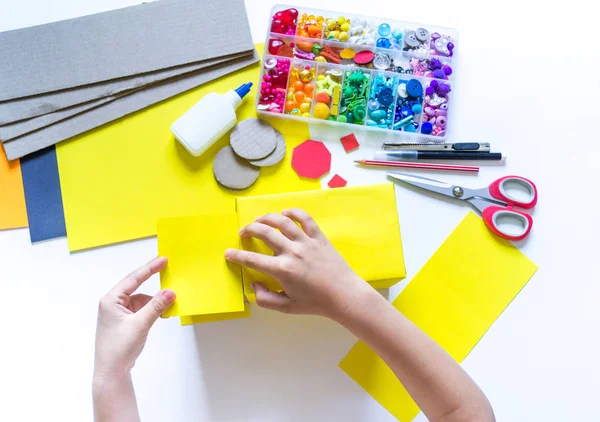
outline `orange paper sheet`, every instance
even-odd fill
[[[4,149],[0,148],[0,230],[7,229],[27,227],[28,223],[23,184],[21,173],[20,163],[17,159],[9,163],[3,150]]]

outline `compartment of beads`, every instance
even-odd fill
[[[354,15],[331,11],[276,5],[271,12],[260,80],[260,89],[256,105],[258,112],[290,119],[309,119],[313,122],[326,121],[330,124],[364,126],[365,130],[386,131],[395,136],[421,141],[443,141],[448,131],[448,114],[451,108],[452,86],[456,65],[457,32],[453,29],[388,19]]]

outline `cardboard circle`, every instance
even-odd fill
[[[237,156],[231,147],[228,146],[221,149],[217,154],[213,163],[213,172],[216,179],[221,185],[231,189],[244,189],[250,187],[258,179],[260,171],[257,167],[253,166],[243,159]]]
[[[255,166],[262,167],[270,166],[278,164],[284,157],[286,153],[286,145],[285,140],[282,134],[278,130],[274,129],[276,133],[276,137],[277,141],[275,150],[265,158],[258,160],[251,160],[250,163]]]
[[[254,118],[250,118],[242,121],[233,129],[230,135],[230,143],[233,150],[237,155],[247,160],[258,160],[266,157],[275,150],[277,143],[277,137],[275,131],[269,123],[263,120]]]

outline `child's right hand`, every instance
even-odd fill
[[[283,292],[271,291],[259,282],[253,285],[258,305],[264,308],[295,314],[313,314],[325,316],[340,321],[354,306],[360,306],[364,297],[377,292],[352,270],[322,232],[314,220],[305,211],[293,209],[279,214],[269,214],[259,218],[254,222],[241,229],[240,237],[254,237],[261,240],[274,251],[275,255],[271,256],[241,250],[231,249],[227,250],[225,255],[228,260],[269,275],[279,281],[283,288]],[[295,222],[301,223],[302,229]]]

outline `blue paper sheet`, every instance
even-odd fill
[[[36,242],[66,236],[66,230],[61,190],[56,155],[55,147],[51,146],[21,159],[21,166],[27,211],[28,215],[31,242]]]

